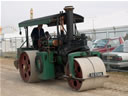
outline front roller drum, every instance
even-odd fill
[[[19,69],[21,78],[26,82],[38,82],[39,81],[38,74],[36,70],[35,63],[35,59],[37,51],[35,50],[31,51],[26,51],[22,53],[21,53],[19,61]]]
[[[67,79],[68,81],[69,86],[74,90],[80,91],[92,89],[100,87],[103,87],[103,85],[106,79],[104,78],[106,75],[106,70],[104,64],[100,58],[96,57],[89,57],[87,58],[75,58],[74,61],[74,65],[75,77],[77,78],[81,78],[81,80],[77,79],[73,79],[69,78]],[[99,77],[93,77],[95,78],[90,77],[90,73],[99,73],[97,72],[102,72],[103,74],[103,76]],[[66,67],[66,75],[70,77],[69,66],[69,64],[67,64]],[[84,81],[82,80],[85,79]]]

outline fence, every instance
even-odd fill
[[[14,53],[16,53],[18,47],[19,48],[26,40],[26,38],[24,37],[15,37],[11,38],[4,38],[0,40],[0,56],[4,56],[2,55],[8,53],[9,55],[11,51],[12,55]],[[32,42],[30,38],[29,37],[30,41],[30,44],[32,44]],[[23,45],[26,46],[26,45],[27,44]]]
[[[120,37],[126,37],[126,33],[128,36],[127,32],[128,34],[128,26],[117,26],[119,27],[114,27],[100,28],[96,29],[82,30],[79,32],[84,33],[92,40],[100,39],[107,38]]]
[[[83,33],[84,33],[91,39],[89,40],[101,39],[111,37],[121,37],[119,36],[123,37],[128,37],[128,36],[126,36],[126,33],[128,33],[128,26],[122,26],[120,27],[115,27],[103,28],[97,29],[83,30],[78,32]],[[2,53],[9,52],[16,52],[17,48],[19,48],[26,39],[24,38],[26,37],[14,37],[12,38],[4,38],[0,40],[0,55],[2,55]],[[32,43],[32,41],[30,37],[29,36],[30,46]]]

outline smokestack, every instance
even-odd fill
[[[66,38],[70,41],[73,40],[73,8],[74,10],[73,6],[65,6],[64,10],[66,11],[66,21],[67,33],[67,37],[69,38]]]

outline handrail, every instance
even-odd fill
[[[25,43],[27,40],[25,41],[24,42],[20,47],[21,49],[22,47]]]

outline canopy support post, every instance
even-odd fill
[[[25,27],[25,32],[26,30],[25,34],[26,32],[26,45],[27,43],[26,47],[29,48],[29,42],[28,31],[28,27]]]

